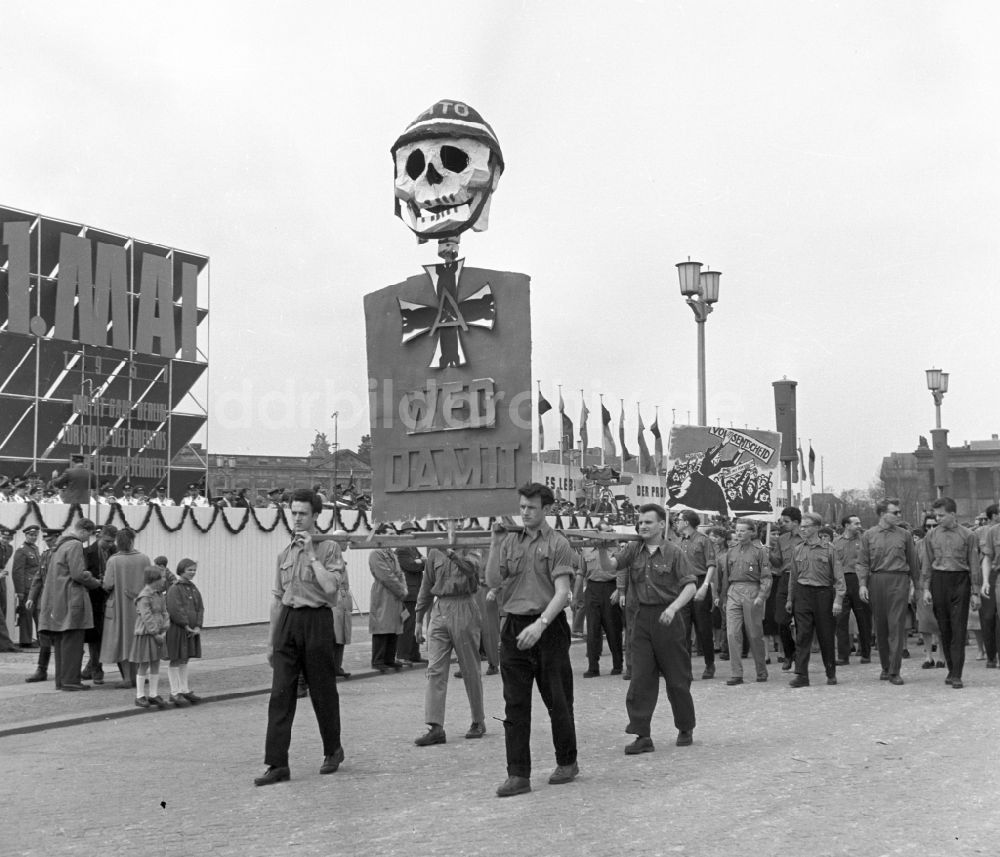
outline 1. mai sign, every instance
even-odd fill
[[[464,267],[461,260],[426,267],[426,273],[365,296],[373,457],[373,507],[380,522],[427,516],[440,517],[485,516],[510,512],[511,490],[531,479],[531,348],[529,282],[527,275]]]
[[[51,276],[47,271],[32,270],[34,251],[29,220],[4,222],[0,252],[6,254],[6,319],[6,332],[37,335],[94,346],[105,346],[168,358],[180,356],[182,360],[197,361],[197,294],[198,266],[192,262],[180,261],[178,275],[169,250],[164,256],[156,252],[136,252],[123,244],[102,242],[68,232],[58,232],[58,265],[54,273],[57,284],[54,304],[33,300],[33,280]],[[130,274],[130,263],[135,266],[136,289]]]

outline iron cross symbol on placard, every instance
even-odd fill
[[[436,303],[420,303],[397,298],[402,320],[402,343],[405,344],[425,334],[437,336],[434,353],[430,363],[430,368],[445,368],[451,366],[465,366],[467,361],[460,334],[473,326],[493,330],[496,313],[494,297],[491,286],[488,282],[466,298],[460,299],[458,286],[465,259],[441,264],[424,266],[436,298]]]

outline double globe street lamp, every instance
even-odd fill
[[[943,429],[941,423],[941,407],[944,396],[948,392],[949,373],[936,368],[926,370],[927,385],[935,402],[936,426],[931,432],[932,438],[934,477],[937,498],[941,497],[949,483],[947,429]]]
[[[681,294],[694,314],[697,326],[698,388],[698,425],[703,426],[707,424],[705,341],[705,323],[715,304],[719,299],[720,271],[701,271],[702,263],[691,261],[689,256],[688,261],[676,264],[679,274]]]

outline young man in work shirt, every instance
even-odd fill
[[[324,761],[320,769],[321,774],[335,773],[343,761],[339,701],[335,675],[333,614],[342,574],[346,571],[340,548],[333,540],[313,544],[312,536],[322,505],[317,496],[307,488],[293,493],[290,512],[295,532],[292,543],[279,554],[271,610],[268,662],[273,670],[265,748],[266,773],[254,780],[255,786],[265,786],[290,779],[288,755],[297,700],[297,688],[300,671],[305,673],[324,748]]]
[[[524,527],[522,532],[503,535],[502,525],[494,525],[486,568],[486,581],[491,590],[501,586],[501,607],[506,616],[501,632],[501,671],[506,709],[504,720],[508,779],[496,789],[500,798],[530,792],[531,753],[530,746],[532,687],[536,681],[550,715],[557,767],[549,779],[549,784],[567,784],[579,774],[573,703],[573,679],[569,656],[570,628],[564,612],[570,599],[573,574],[572,550],[567,540],[548,525],[545,518],[555,500],[549,488],[536,482],[520,487],[519,509]]]
[[[413,742],[419,747],[446,743],[446,733],[443,729],[451,652],[455,649],[473,719],[465,738],[474,739],[482,737],[486,731],[479,653],[481,629],[481,615],[473,595],[478,588],[478,576],[481,559],[477,551],[429,550],[426,565],[416,605],[415,639],[418,644],[423,642],[424,619],[429,613],[427,684],[425,695],[425,721],[430,729]]]
[[[692,677],[691,658],[687,643],[689,630],[684,608],[696,592],[696,577],[693,566],[679,547],[665,539],[666,512],[661,505],[650,503],[640,507],[637,527],[641,542],[632,542],[612,558],[603,547],[598,549],[604,569],[617,571],[617,585],[621,603],[627,606],[634,601],[638,609],[633,615],[635,624],[632,640],[632,677],[626,699],[629,723],[625,731],[638,737],[624,749],[627,755],[653,752],[655,748],[650,735],[652,717],[657,703],[660,678],[664,678],[678,734],[677,746],[690,746],[695,725],[695,711],[690,689]]]

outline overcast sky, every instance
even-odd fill
[[[648,426],[659,404],[661,425],[696,417],[696,326],[679,293],[675,264],[690,257],[722,271],[720,302],[707,324],[709,422],[774,428],[773,379],[797,379],[799,434],[824,458],[826,488],[866,487],[887,452],[913,449],[935,418],[923,371],[934,364],[952,373],[943,416],[953,444],[998,432],[996,365],[1000,176],[997,167],[998,6],[993,2],[519,3],[252,3],[19,3],[0,6],[4,119],[0,147],[0,203],[204,254],[211,257],[210,450],[305,455],[317,429],[333,437],[332,411],[340,411],[340,443],[353,448],[367,429],[363,296],[436,262],[434,244],[420,246],[394,213],[390,145],[414,116],[442,97],[465,101],[481,112],[499,136],[507,167],[492,205],[490,231],[462,239],[466,265],[524,272],[532,277],[533,375],[553,404],[559,383],[575,424],[583,387],[593,412],[589,435],[598,436],[597,393],[604,393],[617,424],[619,399],[626,400],[627,435],[634,452],[636,401]]]

